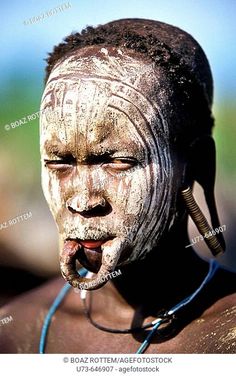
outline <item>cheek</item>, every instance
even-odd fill
[[[135,221],[140,217],[145,209],[145,207],[150,198],[150,189],[147,178],[148,172],[148,167],[144,168],[139,168],[133,171],[125,172],[125,175],[122,177],[114,177],[110,183],[108,178],[107,185],[107,191],[110,198],[113,209],[117,215],[118,213],[120,218],[121,217]]]

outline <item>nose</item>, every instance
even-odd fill
[[[97,173],[96,170],[88,169],[87,166],[80,167],[80,173],[76,177],[73,182],[73,194],[67,199],[66,204],[67,208],[71,213],[75,214],[79,214],[84,217],[105,216],[111,212],[111,206],[107,200],[105,199],[103,189],[100,187],[103,187],[103,181],[102,176]]]

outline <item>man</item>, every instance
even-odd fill
[[[214,199],[215,159],[214,143],[211,134],[213,119],[211,114],[212,96],[212,78],[208,62],[201,48],[193,38],[178,28],[152,20],[127,19],[113,22],[71,35],[53,51],[48,60],[46,85],[41,104],[41,129],[42,183],[45,196],[58,227],[60,242],[60,259],[62,275],[74,288],[65,288],[59,293],[62,281],[58,279],[24,295],[5,308],[4,315],[11,314],[15,321],[3,329],[1,352],[37,353],[40,340],[40,352],[55,353],[212,353],[234,353],[236,349],[235,315],[236,309],[236,275],[221,268],[213,261],[209,263],[199,258],[188,244],[187,227],[187,215],[191,215],[199,230],[214,255],[223,252],[224,245]],[[212,231],[192,196],[192,187],[195,180],[202,185],[211,216],[212,226],[220,232]],[[77,261],[87,269],[88,273],[78,271]]]

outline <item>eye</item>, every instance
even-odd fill
[[[118,172],[126,171],[132,168],[139,163],[138,162],[136,159],[132,158],[123,157],[121,158],[117,158],[111,159],[108,163],[104,163],[103,166],[107,169],[109,169],[115,172],[117,171]]]
[[[45,164],[46,167],[53,171],[64,172],[68,171],[70,169],[74,166],[76,161],[74,157],[71,155],[68,155],[60,157],[60,159],[47,160],[47,159],[44,160]]]

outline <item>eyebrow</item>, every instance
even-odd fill
[[[102,150],[87,150],[86,155],[81,156],[82,160],[94,164],[104,162],[104,160],[108,161],[112,159],[120,156],[120,153],[124,154],[128,157],[131,157],[131,155],[143,161],[144,155],[144,150],[135,150],[135,152],[129,148],[128,149],[126,144],[122,149],[112,146],[105,148]],[[44,146],[45,151],[49,158],[57,157],[60,158],[64,158],[69,156],[77,157],[74,153],[74,147],[70,144],[64,144],[56,137],[53,139],[45,141]]]
[[[47,140],[46,139],[44,146],[45,150],[48,155],[52,154],[55,155],[63,155],[70,154],[71,152],[70,146],[69,148],[68,145],[64,145],[60,142],[56,140],[51,141]]]

